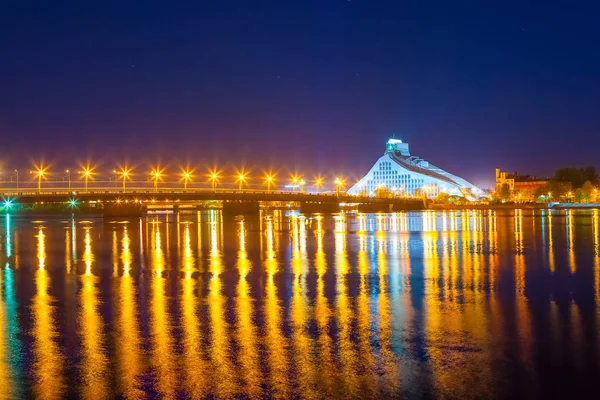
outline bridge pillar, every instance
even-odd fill
[[[146,214],[146,207],[139,204],[116,204],[108,203],[104,205],[103,212],[103,216],[106,218],[133,217],[140,217]]]
[[[300,202],[300,212],[305,214],[316,213],[336,213],[340,211],[339,203],[335,202],[320,203],[310,202]]]
[[[222,206],[222,210],[223,214],[249,214],[260,213],[260,205],[258,201],[223,201]]]

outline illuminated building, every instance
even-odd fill
[[[410,195],[421,193],[431,197],[443,192],[453,195],[464,195],[468,197],[478,197],[482,192],[472,184],[461,178],[445,171],[416,156],[411,155],[409,151],[409,145],[397,139],[389,139],[386,145],[386,150],[384,155],[378,159],[367,174],[348,190],[348,194],[355,195],[363,194],[373,196],[377,190],[383,188],[395,195]]]
[[[502,171],[497,167],[495,173],[496,192],[500,193],[503,185],[508,185],[511,194],[519,193],[523,201],[533,201],[535,192],[540,188],[542,188],[550,181],[547,179],[541,179],[537,177],[528,175],[520,175],[516,172],[512,174]],[[571,190],[570,186],[564,190]]]

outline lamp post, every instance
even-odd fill
[[[83,175],[85,183],[85,190],[87,193],[88,189],[88,181],[92,174],[92,169],[88,168],[90,167],[86,167],[82,170],[77,172],[82,175]]]
[[[68,189],[70,192],[71,188],[71,176],[70,169],[67,169],[65,172],[67,173],[68,179]]]
[[[237,181],[239,184],[239,192],[242,193],[243,191],[243,186],[246,181],[246,175],[248,174],[242,171],[238,173],[237,177]]]
[[[121,175],[121,176],[123,180],[122,185],[123,192],[127,191],[126,190],[126,180],[129,178],[130,174],[130,169],[127,167],[125,167],[120,170],[121,171],[113,170],[114,174]]]
[[[17,169],[13,170],[15,171],[16,179],[16,193],[18,196],[19,190],[19,173]]]
[[[267,193],[271,193],[271,186],[274,182],[274,177],[272,173],[268,173],[265,177],[265,181],[267,186]]]
[[[40,169],[37,173],[38,177],[38,193],[42,192],[41,191],[41,180],[43,175],[43,171],[41,170]]]
[[[299,182],[300,190],[301,193],[304,193],[304,188],[305,182],[302,178]]]
[[[317,193],[319,192],[319,187],[320,189],[323,185],[323,178],[319,177],[316,177],[314,181],[314,186]]]
[[[181,175],[184,182],[184,190],[187,191],[187,186],[192,177],[192,172],[187,169],[185,170],[183,170]]]
[[[211,180],[212,190],[214,192],[216,192],[217,186],[219,179],[219,173],[215,170],[214,170],[210,172],[209,179]]]
[[[340,191],[344,183],[344,180],[338,177],[337,177],[334,182],[336,186],[336,194],[339,198],[340,194]]]
[[[154,189],[156,193],[158,190],[158,183],[161,178],[163,175],[162,170],[159,168],[153,168],[151,172],[151,176],[154,182]]]
[[[37,176],[38,184],[38,193],[41,193],[41,182],[43,177],[44,177],[46,168],[41,167],[36,167],[38,168],[34,171],[30,171],[30,173],[34,174]]]

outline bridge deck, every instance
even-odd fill
[[[20,203],[51,202],[66,202],[73,198],[82,201],[102,201],[131,200],[136,199],[144,202],[153,201],[247,201],[286,202],[344,203],[363,204],[401,204],[420,200],[397,198],[380,198],[360,196],[352,196],[342,193],[338,195],[330,193],[269,192],[258,190],[239,191],[225,190],[201,190],[165,189],[153,190],[146,188],[128,188],[124,190],[117,190],[113,188],[96,188],[86,191],[77,190],[69,191],[62,188],[44,188],[39,191],[30,189],[17,192],[2,190],[0,194],[5,198],[13,198]]]

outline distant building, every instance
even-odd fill
[[[503,172],[498,168],[496,168],[496,190],[498,193],[502,190],[502,186],[506,184],[509,186],[511,194],[515,195],[520,194],[523,200],[532,200],[537,189],[546,186],[550,179],[541,178],[529,175],[521,175],[516,172],[511,174],[507,172]]]
[[[482,192],[468,181],[445,171],[416,156],[412,156],[409,151],[409,145],[397,139],[389,139],[386,145],[386,150],[384,155],[378,159],[367,174],[348,190],[348,194],[355,195],[359,194],[374,195],[378,188],[384,188],[396,195],[413,195],[417,190],[431,197],[443,192],[453,195],[461,195],[469,197],[478,197]]]

